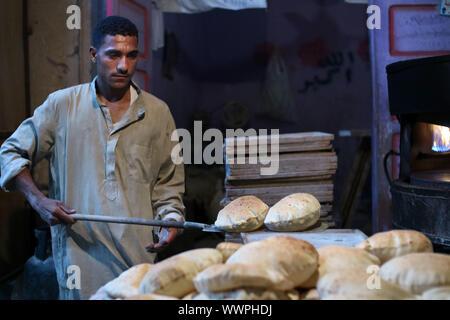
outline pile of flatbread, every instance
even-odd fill
[[[254,231],[264,226],[269,230],[278,231],[303,231],[311,227],[317,223],[320,217],[320,203],[313,195],[306,193],[295,193],[285,197],[271,207],[255,196],[243,196],[236,199],[231,202],[220,211],[215,222],[215,226],[222,230],[229,232],[247,232]]]
[[[238,243],[222,242],[215,248],[189,250],[155,264],[143,264],[135,266],[124,272],[120,276],[103,286],[91,299],[126,299],[139,300],[182,299],[205,300],[227,300],[231,299],[248,300],[364,300],[450,299],[450,255],[434,252],[430,240],[420,232],[409,230],[394,230],[376,234],[360,243],[355,248],[340,246],[328,246],[317,249],[308,242],[289,236],[276,236],[243,245]]]
[[[311,283],[316,283],[317,296],[321,299],[334,300],[350,299],[355,300],[376,300],[381,299],[398,300],[409,299],[446,300],[450,299],[450,255],[441,253],[434,253],[431,241],[422,233],[411,230],[394,230],[390,231],[377,233],[360,243],[354,248],[333,246],[324,247],[319,249],[319,266],[318,271]]]
[[[218,244],[215,249],[210,248],[190,250],[176,255],[155,264],[142,264],[132,267],[99,289],[97,293],[93,295],[90,299],[121,299],[144,300],[175,299],[194,299],[198,300],[209,299],[270,300],[284,300],[299,299],[299,292],[295,289],[312,276],[318,267],[318,254],[315,248],[308,242],[287,236],[278,236],[245,245],[225,242]]]

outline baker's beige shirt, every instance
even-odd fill
[[[133,83],[138,95],[127,112],[119,122],[113,124],[107,107],[97,103],[95,79],[91,82],[52,93],[42,105],[36,109],[33,116],[23,122],[10,138],[6,140],[0,149],[1,176],[0,186],[8,191],[10,181],[26,167],[32,167],[46,156],[49,160],[50,166],[49,197],[62,201],[79,213],[125,217],[168,219],[173,218],[179,221],[184,220],[184,209],[182,198],[184,191],[184,174],[183,165],[176,165],[172,162],[171,153],[177,142],[170,141],[175,125],[168,106],[158,98],[141,90]],[[53,255],[60,288],[60,299],[88,299],[96,290],[128,268],[138,263],[153,262],[155,256],[146,252],[144,246],[152,240],[152,227],[80,221],[69,227],[62,225],[52,226]],[[80,289],[76,289],[76,274],[80,270]]]

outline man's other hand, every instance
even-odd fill
[[[157,243],[151,243],[147,244],[145,248],[146,248],[147,252],[159,252],[163,250],[171,242],[175,239],[178,234],[178,229],[176,228],[162,228],[159,234],[158,239],[159,237],[159,242]],[[174,219],[167,219],[167,221],[177,221]]]
[[[47,198],[48,197],[43,197],[36,201],[32,207],[36,210],[44,221],[50,225],[65,224],[73,224],[77,221],[69,216],[77,211],[71,209],[65,204],[63,202]]]

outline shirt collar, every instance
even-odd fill
[[[136,89],[132,84],[130,87],[130,106],[136,101],[139,95],[139,94]]]
[[[131,89],[130,108],[134,118],[141,119],[145,116],[146,108],[143,102],[143,98],[140,87],[133,81],[131,81]],[[101,106],[98,101],[97,96],[96,83],[98,76],[95,77],[90,84],[91,90],[92,100],[92,104],[94,108],[100,108]]]
[[[131,85],[130,87],[131,91],[130,106],[132,106],[136,103],[138,106],[138,114],[145,113],[145,108],[142,102],[142,98],[141,91],[140,87],[133,81],[131,81]],[[93,107],[96,108],[100,108],[101,106],[98,101],[97,96],[96,82],[98,77],[99,76],[95,76],[95,77],[90,84],[91,90]]]

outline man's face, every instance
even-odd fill
[[[116,36],[108,35],[104,39],[104,41],[100,48],[91,48],[91,59],[97,64],[97,74],[104,84],[107,84],[110,88],[121,89],[128,86],[135,71],[138,59],[138,42],[136,37],[132,36],[114,35]]]

